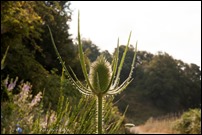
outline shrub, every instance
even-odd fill
[[[180,119],[176,122],[176,126],[175,128],[179,133],[186,134],[201,134],[201,109],[190,109],[190,110],[184,113],[183,114]]]

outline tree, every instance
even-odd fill
[[[41,17],[42,15],[43,23],[44,23],[42,27],[44,31],[42,34],[42,40],[37,40],[37,44],[39,45],[42,50],[42,51],[35,54],[36,59],[49,71],[53,68],[55,68],[60,71],[61,67],[58,62],[57,56],[56,56],[53,48],[51,45],[51,39],[48,31],[47,24],[52,29],[54,38],[56,43],[56,45],[60,53],[66,64],[66,65],[70,65],[74,69],[75,65],[76,51],[71,38],[69,37],[71,36],[68,31],[69,29],[69,24],[68,24],[71,20],[71,15],[70,4],[69,2],[59,1],[45,1],[47,2],[41,1],[36,2],[39,7],[36,11]]]
[[[135,82],[136,80],[137,84],[135,88],[136,89],[142,93],[144,97],[148,98],[154,105],[160,108],[164,109],[168,111],[177,111],[185,109],[191,107],[199,107],[201,98],[200,94],[201,92],[200,77],[201,71],[199,70],[199,66],[192,64],[189,65],[182,62],[183,61],[176,60],[166,53],[158,53],[158,55],[156,55],[149,61],[144,63],[137,68],[137,72]]]
[[[200,67],[195,64],[189,64],[183,63],[183,62],[178,60],[177,62],[176,60],[178,67],[179,77],[181,81],[181,93],[180,91],[181,97],[181,104],[185,107],[187,108],[192,107],[190,108],[200,107],[201,101],[201,74]]]
[[[98,46],[93,43],[90,39],[86,40],[88,39],[83,39],[81,40],[83,47],[83,49],[85,54],[90,60],[90,62],[94,62],[100,54],[100,52]]]
[[[129,86],[128,89],[116,97],[118,107],[123,113],[124,109],[123,106],[128,105],[130,106],[126,115],[129,119],[138,120],[134,122],[141,122],[152,116],[163,115],[166,113],[176,112],[180,112],[188,109],[189,108],[196,108],[200,107],[201,103],[201,74],[200,67],[195,64],[189,64],[182,62],[184,61],[174,59],[173,57],[166,53],[159,52],[158,54],[154,55],[145,51],[140,51],[137,53],[136,66],[133,75],[134,80],[132,82]],[[125,69],[123,66],[123,70],[127,70],[127,66],[130,62],[130,54],[126,58]],[[120,52],[121,54],[121,47]]]
[[[106,51],[102,51],[101,54],[105,56],[106,59],[110,62],[112,62],[112,55],[107,51],[109,50],[104,50]]]
[[[178,85],[177,80],[178,82],[177,76],[178,78],[178,73],[176,69],[176,65],[175,61],[172,57],[165,53],[166,54],[160,54],[154,57],[145,68],[145,87],[143,87],[143,89],[145,92],[145,96],[149,97],[153,102],[156,106],[166,109],[168,109],[175,110],[175,106],[177,110],[180,107],[179,102],[178,95]],[[166,105],[169,104],[169,106]]]
[[[133,58],[135,48],[134,50],[134,48],[131,44],[128,49],[128,51],[126,55],[125,64],[124,62],[123,69],[121,71],[120,82],[124,82],[122,81],[125,80],[129,74],[130,70],[130,66]],[[119,49],[119,63],[120,65],[121,58],[123,54],[126,47],[127,46],[121,45]],[[134,78],[134,74],[132,74],[133,79]],[[114,53],[116,52],[117,48],[115,48],[115,52]],[[134,72],[135,72],[134,68],[133,71]]]
[[[20,78],[32,80],[33,82],[37,80],[39,81],[40,76],[38,79],[34,78],[38,75],[41,76],[47,76],[47,73],[45,69],[35,60],[33,55],[30,50],[29,47],[37,47],[33,39],[39,39],[40,37],[40,32],[43,30],[38,26],[42,25],[42,21],[40,16],[35,12],[36,4],[35,2],[15,1],[2,1],[1,4],[1,27],[2,25],[1,32],[1,51],[4,52],[8,45],[10,49],[9,49],[6,62],[6,67],[3,71],[2,73],[2,77],[5,78],[9,73],[11,77],[12,76],[19,76]],[[29,44],[25,44],[24,41],[26,40],[30,40]],[[29,70],[32,69],[31,71]]]
[[[72,41],[68,32],[69,27],[68,23],[71,18],[71,11],[69,8],[69,2],[57,1],[53,2],[49,1],[3,1],[1,3],[1,57],[9,45],[9,49],[5,63],[5,67],[3,70],[1,75],[2,79],[6,78],[9,73],[10,78],[11,77],[19,76],[19,79],[23,79],[29,81],[33,84],[33,94],[46,89],[46,94],[44,99],[47,101],[51,101],[50,94],[57,96],[57,91],[58,81],[56,81],[58,77],[55,73],[57,70],[61,72],[61,68],[58,63],[57,58],[51,44],[51,39],[47,33],[47,25],[53,28],[58,47],[65,61],[68,66],[70,64],[76,67],[75,64],[76,55]],[[54,106],[57,101],[52,99]],[[55,80],[55,83],[48,83],[52,81]],[[71,88],[67,90],[71,90]]]
[[[19,1],[14,1],[16,2],[10,1],[1,1],[1,34],[11,33],[14,34],[19,34],[23,37],[31,38],[32,37],[39,37],[39,33],[37,32],[42,31],[36,27],[42,24],[42,20],[40,16],[35,12],[34,8],[36,8],[36,4],[35,2]]]

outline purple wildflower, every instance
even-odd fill
[[[28,83],[24,83],[22,87],[22,90],[25,91],[29,91],[30,90],[32,86]]]
[[[33,106],[37,104],[39,101],[40,103],[40,101],[42,97],[42,93],[40,91],[34,98],[31,102],[31,106]]]
[[[7,88],[8,91],[12,91],[16,85],[16,83],[18,79],[18,78],[17,76],[15,80],[14,83],[12,78],[11,81]]]
[[[7,77],[4,81],[5,88],[6,86],[7,88],[9,76],[7,76]]]

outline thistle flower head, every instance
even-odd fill
[[[92,86],[94,91],[92,91],[96,94],[100,94],[105,90],[106,90],[110,82],[110,81],[112,74],[111,64],[107,61],[103,55],[102,55],[98,57],[95,62],[92,63],[90,67],[89,78],[89,80]]]

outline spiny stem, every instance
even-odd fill
[[[97,110],[98,109],[97,115],[99,116],[97,116],[98,120],[98,134],[102,134],[102,110],[103,112],[102,108],[103,110],[102,106],[102,102],[103,98],[102,100],[102,95],[98,95],[97,98],[98,102],[97,100],[98,104],[97,108],[98,106]]]

